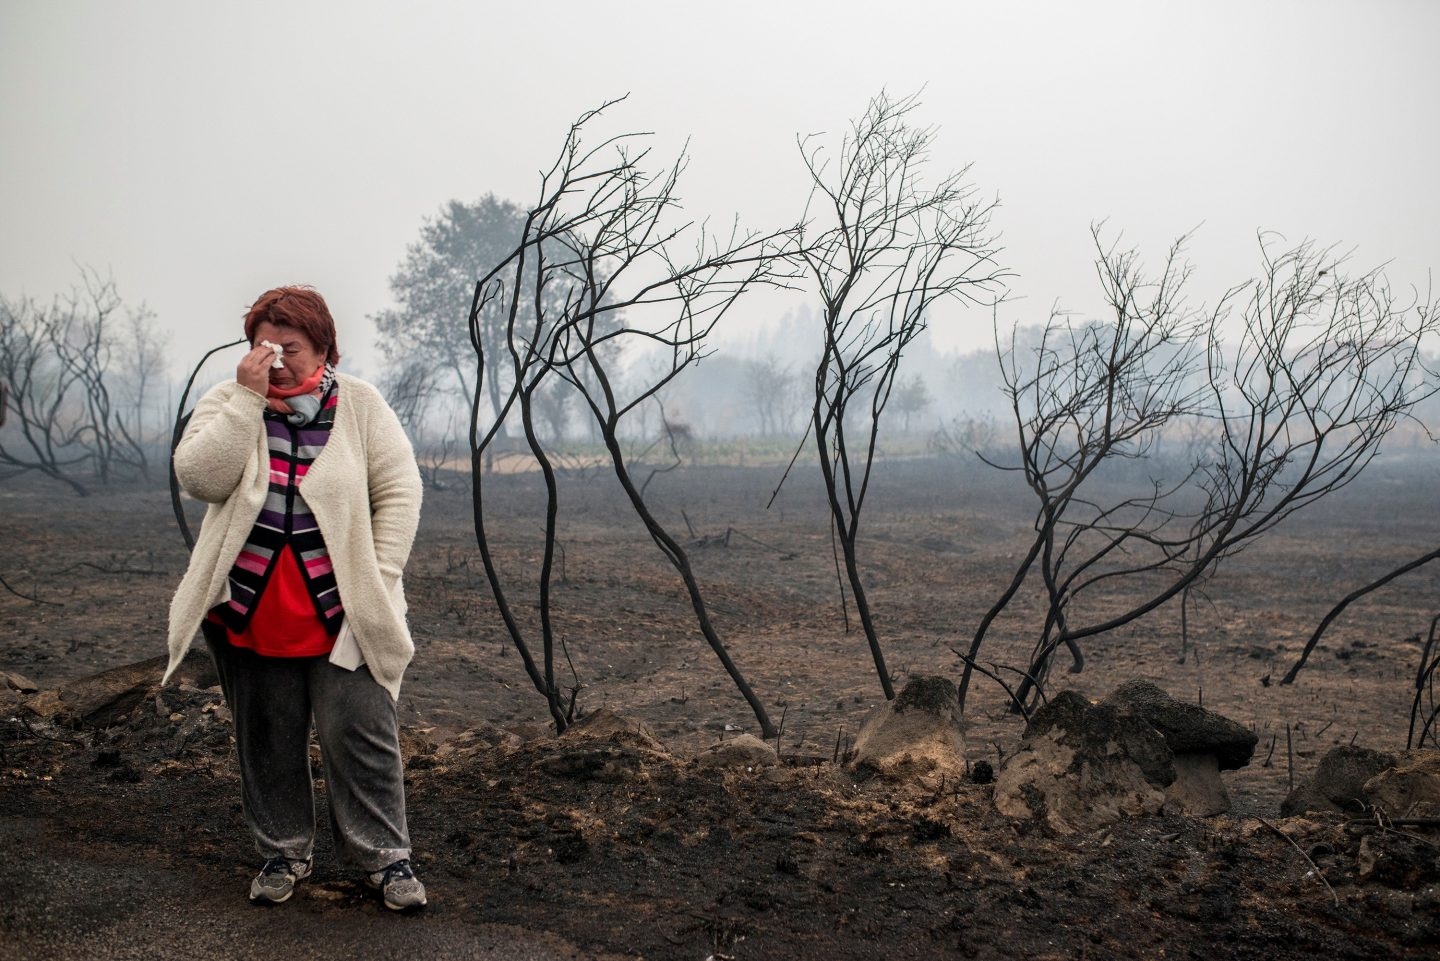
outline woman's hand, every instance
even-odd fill
[[[236,372],[236,380],[242,386],[262,396],[267,394],[269,387],[269,372],[276,355],[271,348],[258,344],[239,361]]]

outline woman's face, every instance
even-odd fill
[[[266,321],[256,325],[253,331],[253,347],[265,341],[280,345],[283,349],[281,357],[284,367],[272,367],[269,372],[270,385],[287,390],[297,386],[310,376],[325,362],[325,352],[316,346],[304,332],[296,328],[284,325],[277,325]]]

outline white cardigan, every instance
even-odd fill
[[[315,517],[331,558],[348,628],[375,680],[395,698],[415,648],[407,625],[402,576],[418,526],[422,486],[413,451],[397,417],[372,384],[339,373],[339,401],[329,438],[299,487]],[[265,398],[231,380],[210,390],[198,403],[173,458],[177,479],[191,495],[209,504],[189,564],[172,601],[169,616],[167,681],[184,657],[203,618],[212,607],[230,600],[229,574],[264,504],[269,480],[269,454],[263,420]]]

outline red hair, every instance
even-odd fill
[[[274,325],[292,327],[304,333],[318,349],[324,352],[328,363],[337,365],[340,358],[334,321],[322,296],[309,286],[286,286],[270,290],[261,295],[249,309],[244,318],[245,339],[254,345],[254,329],[261,323],[268,322]]]

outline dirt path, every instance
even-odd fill
[[[0,959],[7,961],[152,961],[157,958],[203,958],[268,961],[281,957],[342,961],[371,957],[408,957],[450,961],[569,961],[606,957],[577,949],[554,936],[458,916],[443,900],[419,914],[402,916],[385,910],[355,882],[319,877],[303,885],[292,901],[272,908],[257,908],[244,900],[250,876],[236,865],[196,864],[184,860],[150,855],[133,847],[114,848],[83,838],[79,844],[57,839],[43,820],[8,817],[0,821],[0,846],[13,854],[0,878],[0,931]]]

